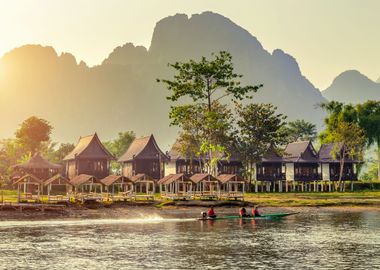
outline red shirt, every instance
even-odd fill
[[[242,216],[246,214],[246,212],[242,209],[240,209],[240,215]]]
[[[207,214],[209,215],[207,216],[214,216],[215,214],[215,213],[213,209],[209,209]]]
[[[260,216],[258,209],[253,209],[252,211],[252,215],[255,216]]]

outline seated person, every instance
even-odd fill
[[[207,213],[207,216],[210,218],[216,218],[216,214],[215,214],[213,206],[211,206]]]
[[[249,217],[249,215],[248,215],[246,210],[244,207],[240,209],[239,212],[240,217]]]
[[[255,217],[260,217],[261,216],[258,210],[258,206],[255,206],[252,210],[252,216]]]

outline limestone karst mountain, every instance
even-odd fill
[[[89,67],[83,62],[78,63],[73,55],[66,53],[58,55],[52,47],[44,47],[40,45],[27,45],[10,51],[0,59],[0,70],[4,73],[0,80],[0,139],[11,135],[21,121],[34,114],[47,119],[55,126],[54,139],[63,142],[76,140],[78,136],[98,131],[103,140],[114,137],[120,130],[134,130],[139,136],[154,133],[161,145],[166,149],[174,140],[177,130],[169,127],[168,112],[170,104],[166,100],[167,90],[156,82],[156,78],[169,78],[173,72],[168,68],[167,63],[206,56],[221,50],[226,50],[232,53],[236,71],[244,75],[243,84],[263,83],[264,87],[255,95],[254,102],[270,102],[277,106],[279,111],[289,116],[289,119],[303,119],[321,125],[324,113],[316,105],[326,100],[319,91],[303,76],[295,59],[279,49],[269,53],[253,35],[223,16],[209,12],[189,16],[180,14],[162,19],[155,27],[150,49],[128,43],[115,49],[99,66]]]
[[[368,100],[380,100],[380,83],[373,81],[358,71],[354,70],[350,70],[342,73],[335,78],[330,86],[325,90],[321,93],[328,99],[331,100],[335,100],[347,103],[359,103],[364,102]]]

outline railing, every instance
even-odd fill
[[[313,173],[313,174],[306,175],[300,174],[295,174],[294,176],[294,180],[297,181],[313,181],[320,180],[322,179],[322,175],[320,174]]]
[[[357,174],[351,173],[346,173],[342,175],[342,180],[352,180],[354,181],[358,179],[357,176]],[[330,180],[333,181],[338,181],[339,179],[339,173],[335,174],[330,174]]]
[[[257,175],[256,179],[260,181],[272,181],[285,180],[285,173],[281,173],[283,174],[267,174],[269,175],[263,174],[257,174]]]

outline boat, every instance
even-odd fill
[[[247,217],[235,216],[224,216],[213,218],[207,217],[203,218],[199,218],[197,219],[203,221],[208,220],[218,220],[237,219],[247,220],[258,219],[273,219],[280,218],[292,215],[298,214],[297,212],[295,213],[279,213],[263,214],[259,216],[254,217],[252,216]]]

